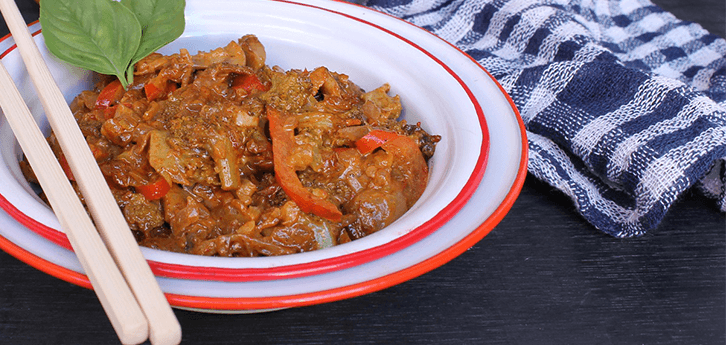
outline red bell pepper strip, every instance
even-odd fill
[[[338,222],[342,217],[342,213],[331,201],[314,196],[308,189],[306,189],[302,184],[294,169],[289,162],[290,155],[295,146],[294,137],[294,128],[291,126],[285,126],[285,121],[283,116],[280,112],[273,108],[267,106],[267,117],[269,122],[270,134],[272,141],[273,159],[275,175],[276,179],[289,198],[296,203],[301,210],[307,213],[311,213],[326,219]]]
[[[161,93],[161,91],[156,85],[152,83],[144,84],[144,88],[145,94],[148,100],[154,100],[158,98]]]
[[[75,181],[75,177],[64,154],[61,153],[58,158],[58,159],[63,171],[67,177],[70,181]]]
[[[262,91],[260,92],[268,91],[269,87],[263,84],[258,77],[254,74],[250,74],[246,75],[240,75],[234,78],[232,81],[231,87],[234,89],[242,89],[249,93],[256,91]]]
[[[143,185],[135,187],[137,191],[143,195],[149,200],[156,200],[161,198],[168,193],[171,188],[171,186],[163,177],[159,177],[156,181]]]
[[[355,146],[362,154],[366,154],[371,152],[380,147],[384,144],[389,141],[397,138],[402,136],[396,133],[380,130],[373,130],[355,142]]]
[[[147,99],[152,101],[160,98],[163,94],[167,94],[177,89],[178,87],[176,83],[172,81],[165,81],[163,85],[159,85],[154,79],[148,83],[144,85],[144,91]]]
[[[120,81],[115,79],[114,81],[105,86],[99,94],[96,100],[95,105],[96,109],[106,109],[112,106],[113,103],[121,99],[125,91]]]

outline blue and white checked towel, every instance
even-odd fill
[[[570,197],[581,214],[598,229],[617,237],[637,236],[657,227],[670,207],[685,190],[696,187],[715,200],[722,211],[726,211],[726,50],[726,40],[710,34],[697,24],[682,21],[646,0],[435,0],[368,0],[366,5],[423,27],[462,49],[492,73],[509,93],[520,111],[527,130],[530,151],[529,172],[560,190]]]

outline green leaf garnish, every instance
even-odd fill
[[[117,76],[125,89],[133,80],[133,72],[135,63],[180,36],[184,30],[185,25],[184,14],[185,0],[125,0],[121,2],[110,0],[43,0],[40,7],[40,20],[46,45],[51,53],[60,59],[76,66],[104,74]]]
[[[141,26],[142,32],[141,41],[135,54],[131,62],[131,67],[139,61],[180,36],[183,32],[185,28],[185,20],[184,16],[185,0],[121,0],[121,4],[130,9],[136,16]],[[130,83],[133,79],[133,69],[131,69],[131,73],[128,77]]]

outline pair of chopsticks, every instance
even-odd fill
[[[55,157],[7,70],[0,63],[0,105],[43,189],[120,340],[125,344],[139,344],[149,339],[152,344],[178,344],[181,340],[181,327],[142,254],[89,148],[68,106],[33,40],[14,0],[0,0],[0,10],[14,39],[54,131],[98,228],[97,231]]]

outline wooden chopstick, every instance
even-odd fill
[[[65,100],[32,38],[18,9],[13,0],[0,0],[0,9],[10,30],[45,110],[50,124],[66,157],[102,238],[129,286],[148,321],[150,341],[154,344],[178,344],[181,340],[181,327],[142,254],[93,156]]]
[[[9,74],[4,66],[0,64],[0,100],[0,105],[43,189],[96,293],[122,343],[135,344],[145,341],[148,335],[148,324],[132,293],[100,237],[79,199],[68,180]]]

